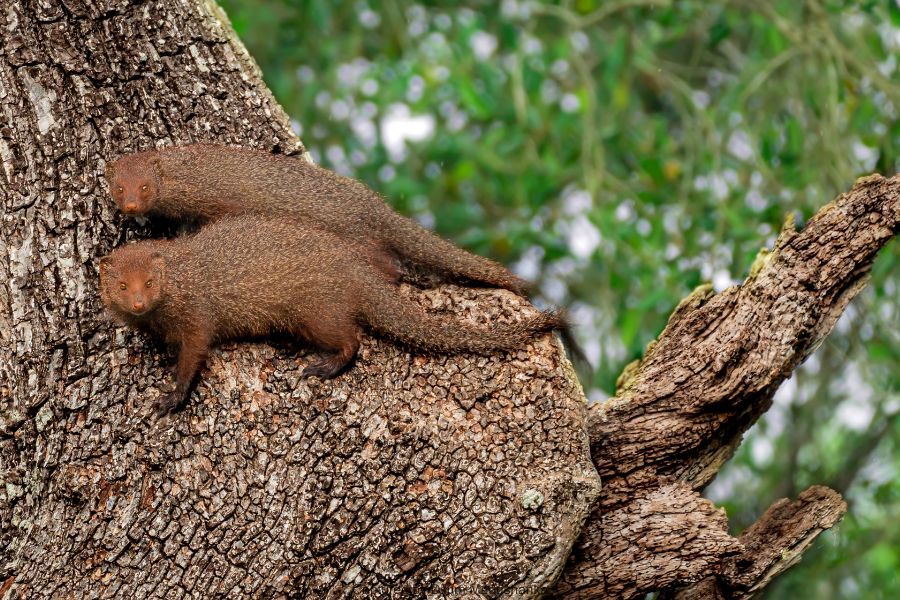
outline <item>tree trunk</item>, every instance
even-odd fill
[[[716,295],[703,290],[683,302],[643,362],[630,371],[617,398],[588,410],[573,371],[557,340],[549,335],[514,353],[491,357],[418,355],[367,337],[354,368],[331,382],[299,379],[311,355],[288,344],[230,344],[214,352],[185,410],[159,422],[146,417],[148,407],[171,386],[164,348],[105,319],[97,291],[97,263],[113,246],[149,232],[118,215],[100,178],[106,161],[124,152],[206,139],[302,155],[303,150],[255,67],[211,1],[6,0],[0,4],[0,179],[0,398],[0,598],[191,597],[538,597],[544,594],[631,598],[656,589],[682,597],[748,597],[789,564],[816,535],[844,513],[840,496],[821,487],[806,491],[796,503],[779,502],[738,540],[727,536],[724,516],[697,495],[739,443],[741,434],[767,409],[777,385],[814,349],[861,286],[875,252],[898,230],[900,180],[868,179],[797,233],[790,227],[745,285]],[[445,287],[427,292],[404,286],[404,293],[425,307],[479,323],[519,319],[533,308],[508,292]]]
[[[495,357],[412,355],[383,340],[366,339],[353,369],[330,382],[299,379],[311,356],[290,345],[232,344],[214,353],[186,410],[158,423],[144,418],[150,404],[170,386],[163,348],[104,319],[97,291],[98,259],[137,230],[115,211],[100,177],[106,161],[124,152],[205,139],[302,154],[303,150],[249,58],[212,3],[167,1],[142,3],[6,2],[0,10],[3,190],[2,253],[0,258],[3,391],[0,584],[7,597],[270,597],[286,594],[310,597],[418,596],[422,589],[496,596],[520,586],[532,597],[553,584],[600,487],[588,452],[585,399],[559,343],[549,334],[517,352]],[[484,324],[517,320],[535,309],[508,292],[447,288],[423,292],[406,287],[406,293],[429,310]]]

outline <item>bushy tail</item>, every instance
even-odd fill
[[[491,327],[483,328],[456,321],[449,321],[430,315],[412,302],[401,297],[395,288],[387,285],[378,285],[363,308],[363,316],[366,322],[377,331],[393,339],[410,346],[451,353],[465,351],[482,354],[500,350],[510,350],[519,348],[539,334],[556,329],[568,329],[568,323],[563,312],[547,311],[521,322],[512,324],[495,324]]]
[[[442,275],[481,283],[510,290],[520,295],[525,295],[530,283],[516,276],[503,266],[489,259],[468,252],[419,225],[414,221],[389,210],[382,215],[381,224],[385,237],[398,255],[414,263],[422,265]]]

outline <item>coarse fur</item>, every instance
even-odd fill
[[[101,298],[110,311],[125,323],[160,336],[180,348],[175,391],[162,401],[158,411],[166,413],[182,403],[211,346],[223,340],[285,332],[308,340],[331,355],[306,367],[303,375],[330,378],[341,372],[356,357],[363,325],[408,346],[432,351],[486,353],[517,348],[541,332],[568,326],[562,313],[547,311],[519,323],[481,328],[435,317],[401,296],[393,278],[376,266],[378,251],[349,244],[333,234],[287,218],[250,214],[220,218],[193,235],[169,240],[141,241],[118,248],[100,262]]]
[[[154,214],[176,219],[214,220],[223,216],[250,212],[314,221],[337,236],[349,241],[369,241],[381,246],[402,262],[425,268],[444,278],[482,283],[523,294],[529,284],[498,263],[465,251],[391,209],[378,194],[360,182],[297,158],[255,150],[211,144],[192,144],[136,153],[120,157],[107,167],[106,176],[113,199],[124,213],[132,215]]]

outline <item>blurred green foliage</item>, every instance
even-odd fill
[[[469,249],[502,261],[539,283],[539,301],[571,306],[595,369],[583,382],[592,399],[612,393],[617,375],[660,332],[674,306],[697,285],[710,281],[718,290],[744,279],[758,249],[771,244],[788,213],[803,221],[864,173],[897,171],[900,160],[900,8],[896,1],[796,0],[580,0],[537,2],[521,0],[412,3],[395,0],[336,2],[325,0],[222,0],[222,4],[308,148],[320,163],[370,183],[395,206]],[[737,531],[754,521],[773,500],[819,482],[837,488],[850,502],[849,516],[767,592],[769,598],[900,598],[900,280],[897,275],[900,252],[896,243],[881,253],[869,284],[816,355],[779,392],[773,406],[708,492],[726,508]]]

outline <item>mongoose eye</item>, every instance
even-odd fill
[[[146,283],[146,287],[148,288],[151,288],[152,286],[152,280],[148,280]]]
[[[142,185],[140,189],[142,190],[140,191],[147,191],[148,187],[146,184],[144,185]]]
[[[121,290],[125,290],[127,289],[127,285],[124,283],[120,283],[120,288]]]
[[[121,194],[122,192],[123,194],[124,190],[122,186],[118,186],[117,188],[117,192]]]

